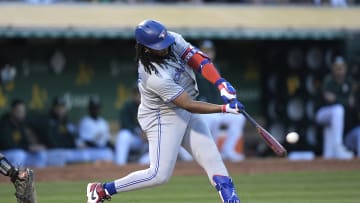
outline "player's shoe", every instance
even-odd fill
[[[110,200],[111,198],[111,196],[103,186],[101,183],[89,183],[87,186],[87,203],[102,203],[106,200]]]
[[[240,203],[240,200],[237,194],[231,178],[227,176],[224,176],[217,175],[213,176],[213,181],[214,181],[216,185],[215,186],[221,198],[223,203]]]

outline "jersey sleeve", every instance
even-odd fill
[[[197,72],[198,72],[205,78],[213,84],[215,84],[221,79],[222,79],[219,73],[209,57],[197,48],[193,46],[183,38],[180,34],[172,32],[171,33],[175,39],[175,45],[173,46],[173,50],[176,55],[186,64],[190,67]]]
[[[147,87],[153,92],[159,96],[165,103],[168,103],[172,101],[182,94],[184,90],[183,88],[174,82],[172,78],[168,77],[159,76],[154,74],[154,75],[149,78],[148,81]]]
[[[173,51],[180,57],[182,56],[191,45],[191,44],[184,39],[180,34],[174,32],[170,32],[171,35],[174,36],[175,40],[174,46],[171,47],[173,47]]]

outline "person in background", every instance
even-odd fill
[[[88,103],[88,114],[81,119],[79,123],[79,147],[86,148],[89,155],[89,161],[103,161],[112,162],[114,159],[113,146],[111,142],[111,137],[110,128],[108,123],[101,115],[101,105],[99,97],[91,96]]]
[[[243,148],[243,137],[244,129],[246,122],[245,118],[241,113],[240,115],[219,113],[212,114],[200,114],[209,127],[213,136],[217,143],[217,145],[224,159],[234,162],[238,162],[245,159]],[[210,82],[205,79],[198,74],[197,74],[199,93],[198,100],[217,104],[221,104],[222,102],[220,95]],[[216,55],[216,49],[213,42],[209,40],[205,40],[200,43],[199,48],[202,52],[212,59],[213,63],[215,63]]]
[[[47,165],[50,166],[63,166],[69,163],[80,162],[85,162],[89,160],[88,156],[85,150],[79,149],[77,147],[77,143],[78,135],[76,125],[68,119],[68,108],[64,97],[55,97],[50,108],[49,113],[45,120],[39,127],[38,133],[42,135],[41,137],[47,149],[48,158]]]
[[[353,159],[353,153],[348,150],[344,145],[343,140],[345,117],[346,109],[351,109],[354,105],[353,85],[351,77],[347,73],[347,68],[346,63],[343,57],[337,56],[331,68],[331,74],[326,75],[322,83],[319,107],[316,113],[315,118],[316,122],[324,127],[323,130],[323,159]]]
[[[17,165],[23,167],[29,167],[27,166],[37,167],[41,168],[46,166],[46,162],[47,158],[44,148],[39,145],[34,137],[29,133],[31,132],[26,120],[26,107],[24,101],[20,99],[14,99],[11,103],[11,108],[10,112],[4,114],[1,119],[0,124],[0,150],[8,159],[13,165]]]
[[[131,151],[136,151],[139,155],[139,161],[141,160],[140,156],[147,151],[147,144],[145,138],[137,120],[138,107],[140,103],[140,94],[136,85],[131,91],[131,97],[125,102],[120,111],[120,119],[119,117],[120,125],[120,130],[116,136],[115,149],[116,154],[115,157],[115,163],[118,165],[124,165],[128,163]]]

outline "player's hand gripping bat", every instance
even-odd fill
[[[244,110],[240,110],[241,112],[247,119],[251,124],[253,126],[257,129],[258,134],[262,137],[265,142],[276,154],[277,155],[281,157],[285,157],[287,153],[286,149],[268,132],[261,126]]]

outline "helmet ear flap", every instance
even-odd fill
[[[175,40],[173,36],[167,31],[166,27],[159,22],[158,21],[150,20],[147,20],[143,21],[136,27],[135,32],[135,36],[137,43],[154,50],[160,50],[164,49],[168,47],[175,42]]]

